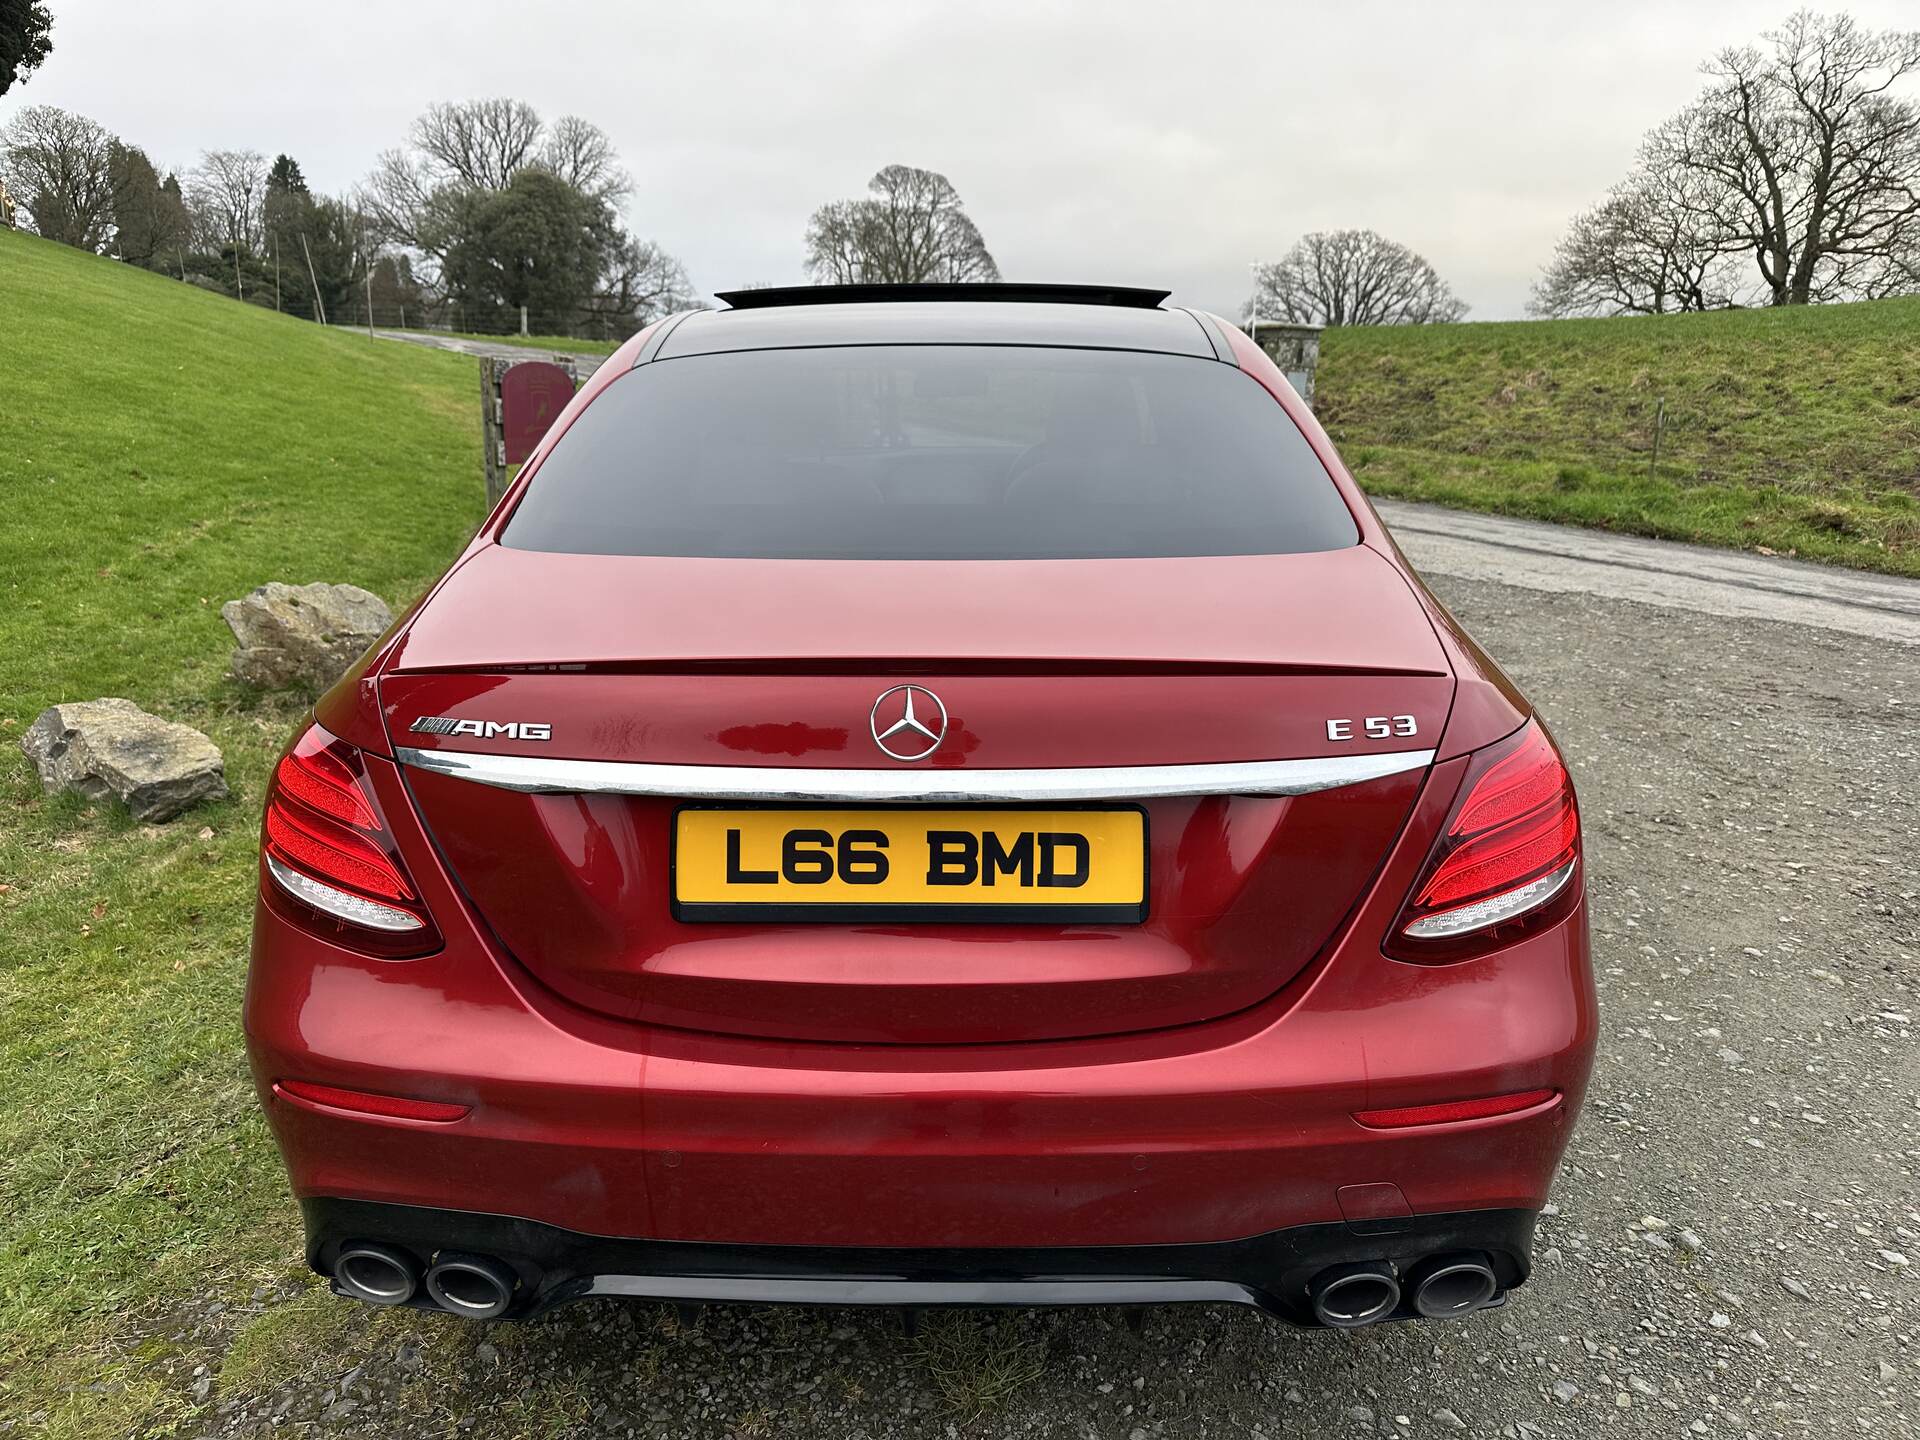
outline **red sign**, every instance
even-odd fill
[[[567,369],[547,361],[516,362],[505,371],[501,381],[501,421],[506,463],[514,466],[525,462],[574,393],[574,381]]]

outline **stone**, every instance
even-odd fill
[[[92,800],[119,799],[137,820],[156,822],[169,820],[201,801],[227,797],[221,751],[200,731],[153,716],[124,698],[113,697],[56,705],[42,712],[21,739],[21,748],[35,766],[48,793],[68,788]]]
[[[304,688],[317,691],[330,687],[392,623],[391,611],[381,598],[357,586],[316,582],[297,586],[275,581],[260,586],[244,598],[225,602],[220,611],[238,643],[230,664],[234,675],[245,684],[260,689]]]

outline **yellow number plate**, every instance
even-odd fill
[[[788,809],[681,809],[675,817],[674,913],[683,920],[854,920],[913,918],[937,921],[994,921],[1136,923],[1146,914],[1146,831],[1144,811],[1128,808],[1080,810]]]

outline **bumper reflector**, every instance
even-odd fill
[[[1474,1120],[1515,1113],[1539,1106],[1557,1097],[1558,1092],[1551,1089],[1539,1089],[1498,1096],[1414,1106],[1354,1112],[1353,1119],[1370,1128],[1393,1129]]]
[[[450,1122],[464,1117],[471,1110],[468,1106],[363,1092],[296,1080],[279,1080],[272,1087],[277,1094],[309,1103],[381,1117],[436,1122]]]

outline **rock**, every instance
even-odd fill
[[[295,586],[275,581],[262,585],[246,597],[224,603],[220,612],[238,642],[230,665],[236,678],[260,690],[300,686],[320,691],[331,685],[392,623],[391,611],[379,597],[352,585],[319,583]]]
[[[222,753],[202,732],[152,716],[124,698],[111,698],[57,705],[45,709],[21,739],[21,748],[36,767],[48,793],[68,788],[96,802],[111,796],[123,802],[135,818],[145,821],[170,820],[198,802],[226,798]]]
[[[1808,1300],[1813,1299],[1811,1292],[1803,1283],[1792,1277],[1784,1276],[1779,1280],[1783,1289],[1801,1299]]]
[[[1555,1399],[1562,1403],[1571,1403],[1580,1393],[1579,1387],[1567,1380],[1562,1379],[1555,1382],[1552,1388],[1552,1392]]]

